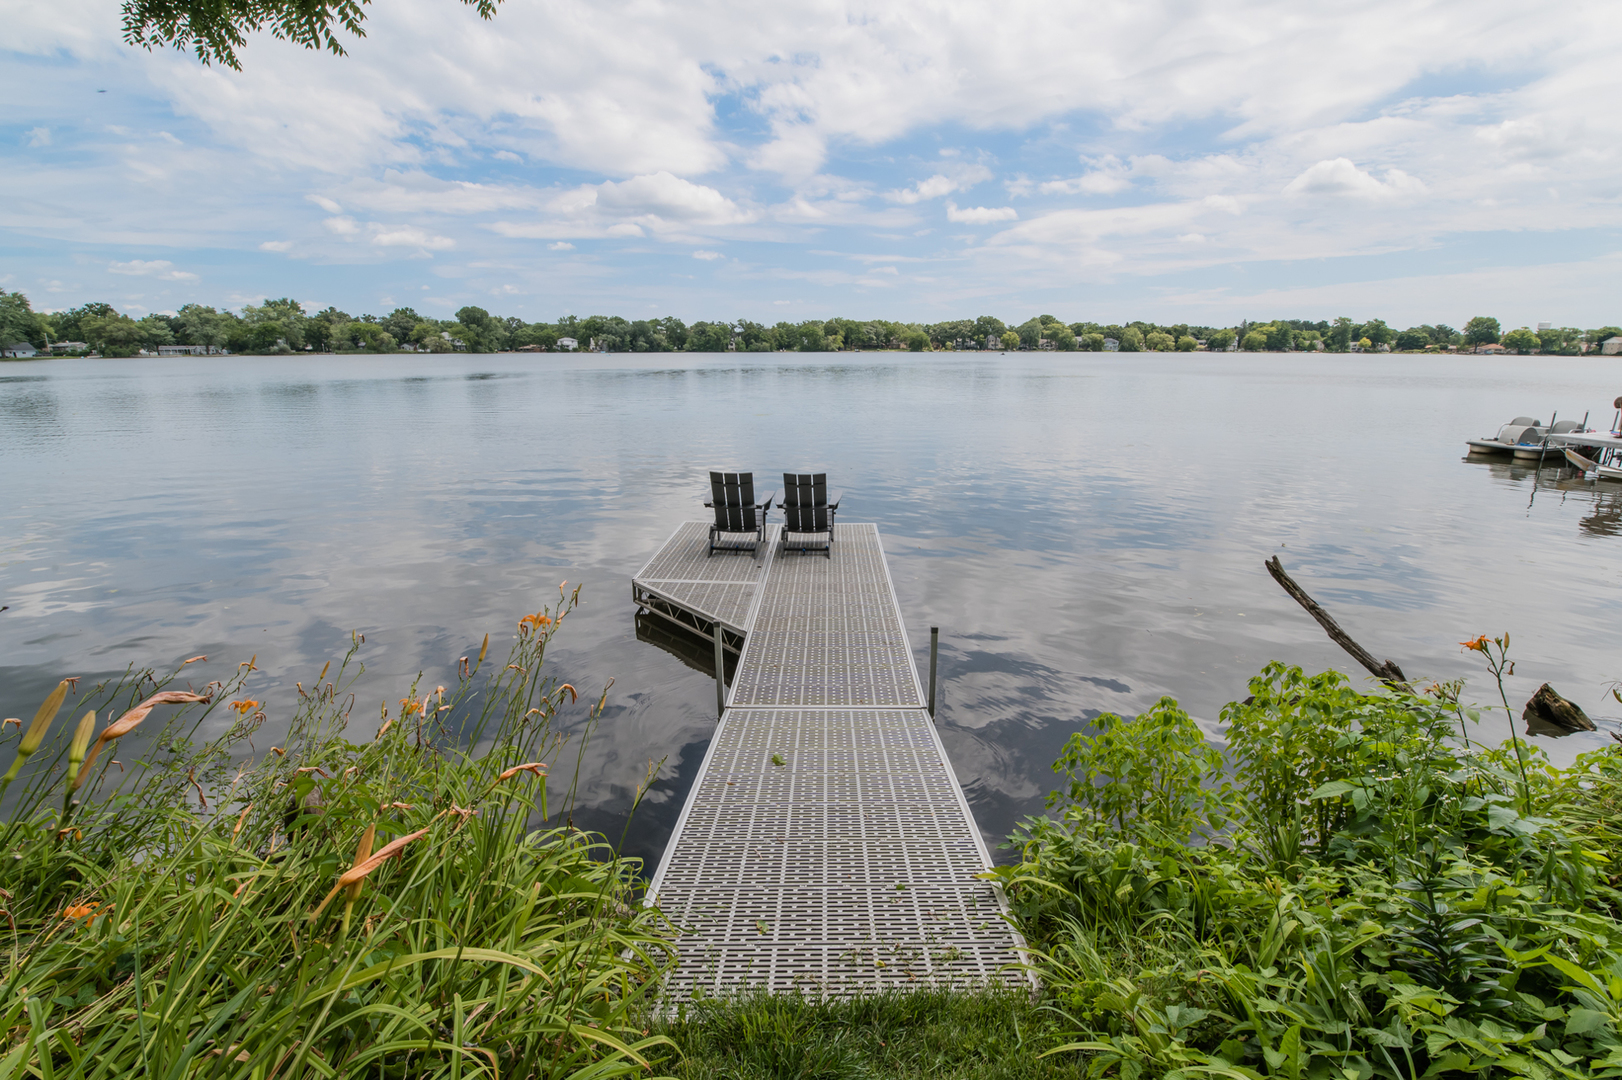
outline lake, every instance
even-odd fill
[[[397,701],[420,670],[429,685],[453,681],[455,664],[489,632],[496,651],[522,616],[556,601],[558,583],[583,584],[582,605],[553,644],[551,670],[592,697],[612,677],[609,706],[582,763],[576,823],[620,836],[632,791],[651,759],[665,768],[629,830],[629,853],[658,858],[714,727],[714,682],[668,650],[638,639],[629,579],[681,520],[702,517],[708,467],[752,468],[767,490],[785,469],[822,468],[845,494],[841,519],[878,523],[921,671],[927,671],[928,627],[941,626],[939,720],[943,740],[991,848],[1056,785],[1050,766],[1066,739],[1102,712],[1134,713],[1171,694],[1215,735],[1219,711],[1269,659],[1365,676],[1269,578],[1262,561],[1273,554],[1358,640],[1417,679],[1470,677],[1467,697],[1496,700],[1482,663],[1457,644],[1479,633],[1513,633],[1510,701],[1517,709],[1545,680],[1597,718],[1599,734],[1536,742],[1561,761],[1605,743],[1622,710],[1606,691],[1622,670],[1609,621],[1622,615],[1622,485],[1592,485],[1558,469],[1464,460],[1464,443],[1519,414],[1610,422],[1622,365],[1607,359],[1290,355],[876,354],[277,357],[33,361],[0,364],[0,606],[0,716],[29,717],[55,681],[209,654],[197,683],[258,655],[253,692],[273,719],[260,750],[290,712],[295,690],[364,631],[362,701]],[[1507,736],[1501,712],[1483,734]]]

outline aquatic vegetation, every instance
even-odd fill
[[[1048,1053],[1085,1062],[1089,1075],[1341,1078],[1462,1076],[1603,1077],[1622,1075],[1622,898],[1614,861],[1622,832],[1622,746],[1583,755],[1571,769],[1558,769],[1518,738],[1491,749],[1470,737],[1481,713],[1459,705],[1456,686],[1364,694],[1335,671],[1313,676],[1273,663],[1250,683],[1251,698],[1224,709],[1230,745],[1216,756],[1168,700],[1133,721],[1110,717],[1096,736],[1076,735],[1056,767],[1070,782],[1053,797],[1057,818],[1030,819],[1017,835],[1022,861],[996,871],[1030,940],[1052,1012],[1067,1033]],[[1497,677],[1506,667],[1507,640],[1476,639]],[[1128,780],[1137,791],[1113,794],[1088,789]]]
[[[244,691],[255,664],[195,692],[170,687],[186,665],[164,677],[145,670],[86,694],[98,703],[61,746],[44,740],[69,686],[58,687],[16,746],[19,763],[2,780],[19,786],[4,826],[0,889],[8,931],[0,987],[0,1074],[57,1077],[612,1076],[644,1073],[648,1054],[669,1040],[647,1032],[645,999],[670,955],[656,914],[633,903],[637,870],[600,839],[568,827],[548,828],[547,773],[564,746],[551,722],[578,694],[541,673],[546,645],[579,596],[560,592],[559,604],[527,619],[503,667],[464,660],[457,687],[410,690],[393,716],[385,703],[375,738],[356,743],[355,650],[300,695],[285,745],[251,752],[265,713]],[[201,739],[204,719],[219,707],[230,726],[216,738]],[[110,704],[117,719],[95,734],[98,713]]]

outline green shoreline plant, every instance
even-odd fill
[[[1056,817],[1029,819],[1016,835],[1021,861],[995,871],[1033,948],[1049,1009],[1069,1034],[1050,1054],[1083,1056],[1090,1076],[1369,1080],[1373,1077],[1522,1076],[1543,1080],[1622,1076],[1622,900],[1615,861],[1622,803],[1622,746],[1586,754],[1562,770],[1517,738],[1493,749],[1458,735],[1481,715],[1458,704],[1458,684],[1364,694],[1335,671],[1314,676],[1274,663],[1250,683],[1251,698],[1225,707],[1228,750],[1215,755],[1194,723],[1167,698],[1136,719],[1105,718],[1097,735],[1075,734],[1055,768],[1071,780],[1051,801]],[[1504,670],[1503,642],[1492,660],[1495,677]]]
[[[8,929],[0,994],[0,1075],[54,1078],[171,1077],[607,1077],[644,1073],[650,1052],[670,1041],[647,1033],[648,995],[671,956],[657,913],[634,902],[639,867],[598,838],[571,828],[532,827],[548,818],[547,775],[563,745],[552,719],[578,698],[575,689],[542,673],[546,646],[579,597],[561,591],[557,606],[525,618],[504,667],[487,670],[486,647],[461,663],[456,687],[412,688],[392,713],[385,703],[374,738],[353,742],[357,647],[300,696],[284,745],[244,757],[266,714],[244,693],[254,662],[196,692],[168,689],[187,665],[163,677],[141,670],[86,695],[120,716],[92,742],[98,709],[91,709],[68,746],[46,744],[45,729],[67,695],[64,682],[17,744],[20,765],[3,779],[20,784],[0,845],[0,896]],[[114,756],[151,710],[179,705],[129,763]],[[223,735],[201,740],[202,721],[224,706],[232,720]],[[594,720],[605,699],[584,705]]]

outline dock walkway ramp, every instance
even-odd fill
[[[679,960],[664,990],[668,1002],[758,989],[840,995],[884,988],[997,983],[1029,987],[1020,952],[1024,943],[1007,920],[1001,893],[980,875],[990,858],[925,705],[876,525],[840,523],[831,557],[777,552],[774,526],[762,555],[707,553],[707,525],[692,521],[681,526],[632,583],[639,607],[741,648],[726,706],[648,894],[679,929]]]

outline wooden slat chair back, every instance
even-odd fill
[[[838,499],[837,495],[830,501],[826,477],[824,473],[784,473],[785,491],[780,508],[785,512],[784,549],[805,553],[820,551],[830,558]]]
[[[764,538],[765,517],[770,505],[770,494],[763,504],[755,501],[752,473],[710,471],[711,500],[704,505],[714,508],[714,521],[710,527],[708,556],[719,550],[755,552]],[[743,541],[737,537],[750,534],[751,538]]]

